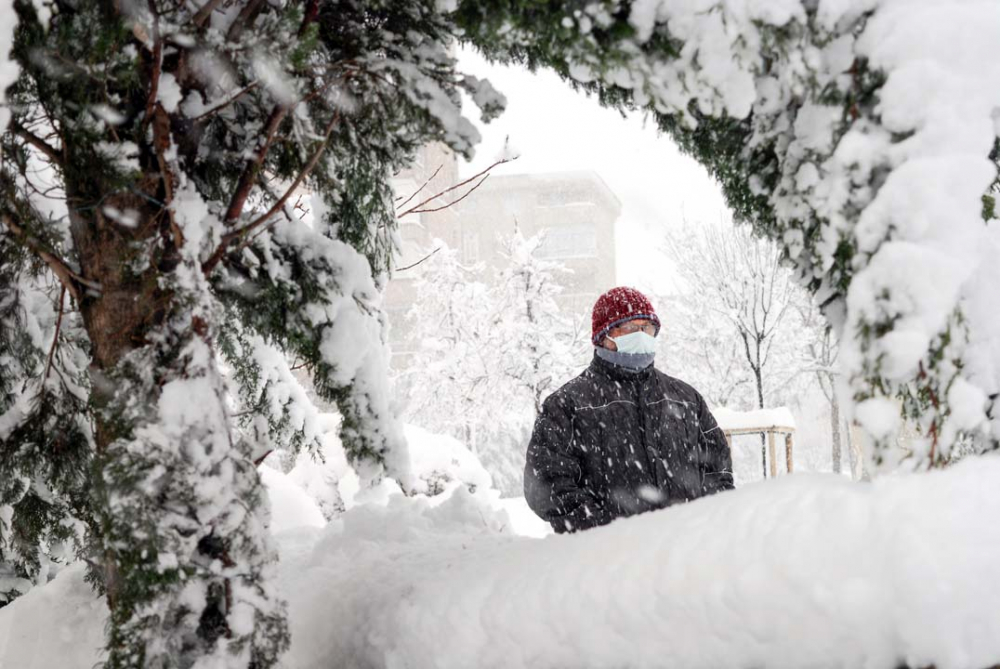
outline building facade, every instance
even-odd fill
[[[500,166],[472,193],[452,206],[446,206],[463,195],[473,184],[447,192],[419,207],[423,212],[402,216],[399,223],[400,253],[396,271],[387,288],[384,304],[391,324],[390,339],[395,369],[404,369],[417,344],[410,340],[407,314],[416,304],[415,284],[423,272],[421,261],[434,251],[437,238],[459,252],[462,262],[468,265],[482,264],[485,284],[506,263],[501,242],[518,228],[527,238],[542,231],[544,238],[536,253],[541,258],[557,261],[571,271],[558,277],[563,289],[557,301],[566,314],[588,316],[596,297],[616,284],[615,247],[615,224],[621,212],[621,204],[601,178],[593,171],[534,174],[505,174]],[[456,159],[446,149],[425,146],[412,168],[400,174],[393,183],[402,213],[459,182]]]

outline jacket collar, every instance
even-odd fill
[[[645,380],[653,374],[655,364],[651,363],[642,369],[635,369],[616,364],[599,356],[596,350],[589,368],[594,373],[611,379],[617,381],[622,381]]]

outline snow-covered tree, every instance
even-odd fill
[[[311,367],[317,391],[341,413],[341,438],[352,464],[368,482],[390,473],[406,483],[404,443],[385,388],[384,324],[378,294],[390,264],[395,222],[389,179],[423,143],[438,141],[468,155],[479,135],[461,114],[459,89],[467,89],[489,117],[503,102],[486,83],[457,73],[448,45],[455,27],[435,3],[281,2],[110,3],[56,1],[45,5],[19,1],[0,7],[0,88],[6,89],[0,138],[0,272],[4,277],[0,305],[0,555],[3,598],[44,577],[45,565],[85,528],[81,550],[109,604],[108,666],[273,666],[288,643],[284,607],[271,579],[275,555],[265,528],[267,512],[254,461],[277,441],[290,448],[315,441],[313,425],[281,357],[293,355]],[[309,227],[290,208],[302,187],[320,195],[325,213]],[[234,372],[226,379],[219,358]]]
[[[779,248],[769,240],[757,238],[748,227],[719,223],[685,227],[667,233],[666,248],[681,284],[669,303],[678,309],[670,314],[664,338],[668,360],[681,365],[694,362],[697,379],[720,404],[742,409],[761,408],[782,402],[790,382],[800,373],[802,365],[799,348],[803,331],[795,317],[794,304],[807,298],[804,290],[795,285],[791,271],[781,265]]]
[[[831,464],[833,473],[840,473],[842,469],[843,444],[850,441],[849,430],[845,430],[844,418],[841,413],[838,392],[838,372],[836,362],[839,351],[838,342],[831,326],[825,320],[811,301],[804,301],[796,306],[794,315],[802,326],[804,336],[802,342],[804,363],[808,366],[804,371],[810,374],[814,379],[829,407],[830,417],[831,449]],[[855,455],[852,448],[848,445],[848,455],[851,472],[855,471]]]
[[[496,377],[493,357],[488,349],[492,342],[488,333],[492,312],[488,288],[478,278],[477,267],[467,267],[461,264],[458,253],[441,240],[434,240],[435,251],[423,265],[421,277],[416,280],[415,302],[406,318],[413,323],[410,336],[420,348],[408,370],[398,380],[406,401],[405,418],[433,432],[449,434],[460,440],[478,455],[477,446],[487,438],[497,418],[493,396]]]
[[[659,296],[657,301],[663,316],[662,330],[658,338],[658,362],[663,369],[694,384],[712,407],[727,407],[739,410],[747,410],[754,406],[753,389],[753,378],[748,367],[739,337],[735,336],[731,322],[722,316],[709,299],[700,299],[700,294],[684,292]]]
[[[575,330],[569,319],[562,314],[555,298],[562,291],[558,275],[569,272],[561,263],[537,257],[536,252],[543,240],[545,232],[526,238],[518,228],[513,234],[502,239],[501,249],[506,262],[495,279],[495,334],[497,338],[501,372],[517,388],[530,398],[533,411],[540,412],[543,400],[553,391],[568,380],[576,366],[572,354]]]
[[[518,230],[500,240],[505,260],[490,276],[482,266],[464,268],[444,242],[436,239],[433,245],[439,249],[425,264],[410,318],[414,324],[413,335],[422,348],[403,377],[408,399],[407,420],[433,431],[449,434],[465,442],[492,475],[495,486],[509,496],[521,495],[525,451],[534,419],[545,397],[572,376],[577,367],[572,352],[575,334],[571,323],[561,315],[554,298],[559,293],[558,274],[566,270],[558,263],[535,256],[542,234],[527,238]]]
[[[503,420],[503,429],[483,459],[487,467],[495,461],[498,473],[493,477],[499,489],[511,496],[523,495],[524,459],[532,428],[544,400],[551,392],[570,379],[577,369],[572,352],[574,330],[569,320],[562,315],[554,297],[561,291],[558,274],[568,272],[559,262],[537,258],[536,252],[543,239],[544,231],[527,238],[516,228],[512,235],[502,238],[501,247],[505,262],[493,282],[493,314],[490,333],[494,344],[491,348],[503,388],[502,397],[510,397],[509,416]]]

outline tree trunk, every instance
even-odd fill
[[[759,409],[764,409],[764,403],[762,385],[762,370],[757,366],[752,367],[755,375]],[[761,447],[762,467],[763,477],[768,479],[768,458],[765,434],[762,432],[760,435]]]
[[[866,481],[870,481],[870,476],[865,465],[863,455],[854,433],[854,426],[847,424],[847,434],[848,450],[852,468],[852,476],[855,480]]]
[[[96,408],[94,438],[98,464],[106,455],[108,446],[121,436],[122,426],[107,409],[114,400],[116,385],[111,381],[115,369],[127,354],[143,344],[146,332],[162,323],[170,297],[158,289],[157,268],[150,266],[143,275],[128,270],[137,264],[139,252],[158,232],[157,215],[163,212],[140,195],[129,192],[105,196],[101,191],[114,191],[95,179],[72,180],[69,176],[66,180],[67,199],[71,202],[103,202],[101,206],[80,210],[70,207],[69,212],[75,255],[81,276],[100,285],[100,292],[89,291],[81,297],[79,308],[91,346],[92,400]],[[98,558],[103,564],[105,592],[109,610],[115,611],[121,581],[118,566],[109,553]],[[104,215],[112,207],[119,211],[134,211],[139,219],[138,224],[130,230]],[[91,490],[98,491],[103,483],[103,471],[96,466]],[[153,178],[143,184],[156,195]]]
[[[830,379],[831,385],[830,405],[831,409],[832,451],[832,471],[837,474],[840,474],[842,470],[842,442],[840,424],[841,424],[839,408],[839,402],[834,385],[834,381],[831,375]]]
[[[218,379],[212,356],[212,327],[199,312],[186,313],[192,295],[180,295],[171,288],[182,262],[178,246],[184,242],[167,205],[159,173],[149,170],[135,189],[127,192],[98,178],[67,178],[67,201],[99,204],[69,211],[74,251],[82,276],[101,287],[80,297],[80,309],[92,349],[92,398],[95,408],[95,464],[90,490],[101,529],[101,554],[93,558],[103,566],[105,593],[111,617],[109,636],[110,665],[132,657],[156,665],[156,630],[136,612],[150,606],[163,606],[167,617],[181,610],[172,580],[183,569],[195,570],[191,562],[236,567],[253,568],[231,535],[221,536],[214,531],[225,511],[206,521],[199,514],[215,501],[209,482],[228,489],[226,495],[250,495],[259,484],[248,455],[237,450],[228,434],[218,434],[227,417],[221,389],[216,393],[217,407],[203,407],[207,416],[201,424],[179,422],[183,434],[170,434],[192,449],[201,448],[214,459],[247,457],[246,468],[230,476],[224,468],[201,471],[199,461],[182,448],[146,449],[148,433],[163,430],[161,399],[165,384],[197,377],[209,382]],[[165,634],[173,640],[197,635],[202,646],[191,654],[210,653],[220,639],[233,637],[229,617],[233,602],[230,577],[206,572],[187,577],[204,585],[205,599],[190,629],[171,629]],[[159,488],[171,513],[157,509],[134,480],[158,469],[168,472],[169,482],[146,483]],[[161,550],[181,562],[157,581],[148,577]],[[133,213],[137,224],[125,227],[107,214],[111,209]],[[185,352],[194,344],[203,344],[207,354],[190,363]],[[173,551],[195,535],[199,536],[191,556]],[[185,516],[183,523],[166,520]]]

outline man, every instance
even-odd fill
[[[617,287],[598,298],[592,313],[592,340],[596,353],[588,369],[546,398],[528,447],[524,481],[526,501],[535,513],[550,523],[557,533],[577,531],[608,523],[615,519],[669,506],[733,487],[731,457],[725,437],[699,393],[690,386],[654,368],[655,339],[661,324],[649,300],[635,288]]]

